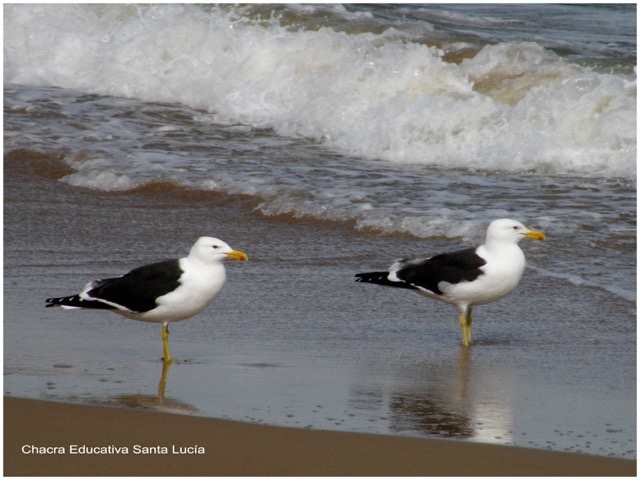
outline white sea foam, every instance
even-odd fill
[[[5,83],[55,86],[108,95],[182,104],[214,113],[216,122],[274,129],[280,135],[308,137],[346,155],[444,168],[634,176],[636,169],[636,80],[597,72],[565,61],[534,43],[503,43],[485,46],[474,58],[457,63],[446,61],[441,50],[413,40],[408,33],[389,28],[381,33],[349,34],[329,28],[307,30],[288,28],[275,18],[260,22],[239,15],[240,9],[205,8],[193,5],[124,6],[60,5],[7,5],[4,16]]]

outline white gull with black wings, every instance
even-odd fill
[[[226,275],[223,261],[229,258],[244,261],[248,256],[244,253],[233,249],[223,241],[210,237],[201,237],[196,241],[187,257],[155,263],[137,268],[119,277],[97,280],[88,283],[79,294],[65,297],[52,298],[46,299],[46,307],[58,306],[68,309],[105,309],[138,321],[163,323],[162,334],[164,345],[164,361],[171,362],[168,344],[168,323],[187,319],[203,311],[217,296],[225,283]]]
[[[485,243],[476,248],[470,248],[441,254],[425,259],[404,259],[396,261],[387,271],[356,274],[356,281],[403,288],[414,290],[425,296],[455,305],[460,309],[460,321],[462,332],[462,345],[468,345],[471,341],[472,306],[494,302],[510,293],[518,284],[523,274],[525,266],[525,257],[518,244],[524,238],[544,241],[545,237],[542,232],[528,229],[519,222],[507,219],[500,219],[492,222],[487,231]]]

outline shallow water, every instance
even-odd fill
[[[375,7],[290,7],[271,18],[261,10],[184,7],[65,7],[5,7],[5,32],[13,31],[5,53],[4,173],[5,227],[5,393],[17,396],[159,409],[272,424],[501,443],[636,458],[636,284],[635,77],[631,72],[625,12],[581,10],[582,18],[617,26],[578,35],[568,25],[542,32],[526,9],[511,17],[501,10],[462,12],[442,7],[405,11]],[[165,400],[157,398],[162,377],[160,327],[130,321],[105,312],[72,312],[43,308],[44,298],[74,293],[91,279],[120,274],[142,264],[186,254],[193,240],[202,235],[215,235],[249,254],[249,263],[227,262],[228,283],[214,305],[195,318],[172,326],[171,349],[176,361],[164,375]],[[430,254],[482,241],[489,220],[509,216],[547,233],[547,242],[521,242],[529,263],[524,279],[513,295],[474,311],[474,347],[461,349],[456,309],[412,294],[353,283],[354,273],[383,268],[397,257]],[[187,26],[204,45],[225,47],[193,52],[182,33]],[[208,60],[219,66],[215,71],[192,63],[188,79],[176,64]],[[492,85],[471,79],[485,71],[495,61]],[[39,58],[45,37],[59,50]],[[21,51],[20,32],[32,40],[30,51]],[[403,67],[391,83],[388,73],[397,60]],[[312,51],[320,64],[305,64],[303,53]],[[167,38],[172,34],[173,45],[138,39]],[[426,82],[412,83],[415,71]]]
[[[354,272],[383,265],[398,253],[444,247],[445,240],[418,241],[410,237],[363,234],[343,224],[287,217],[264,218],[253,199],[165,187],[114,194],[75,189],[57,182],[52,172],[33,176],[32,161],[17,169],[12,155],[5,166],[5,393],[18,396],[156,408],[279,425],[465,439],[627,457],[635,456],[635,329],[633,304],[597,288],[582,286],[529,269],[516,294],[476,310],[475,345],[467,352],[460,348],[456,309],[429,301],[409,292],[393,292],[351,282]],[[191,239],[204,232],[223,236],[232,245],[250,253],[248,264],[228,263],[228,284],[214,306],[192,320],[173,325],[171,343],[176,362],[167,374],[164,403],[156,397],[162,373],[160,331],[154,325],[132,322],[104,312],[68,312],[43,308],[44,297],[74,292],[91,278],[120,273],[140,264],[187,252]],[[523,246],[534,263],[551,246]]]

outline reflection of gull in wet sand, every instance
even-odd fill
[[[438,255],[425,259],[404,259],[396,261],[387,271],[356,274],[357,281],[415,290],[422,295],[456,305],[460,310],[460,323],[462,331],[462,344],[466,346],[470,344],[472,339],[471,327],[473,306],[490,303],[503,297],[509,293],[517,286],[525,268],[525,256],[517,244],[524,238],[545,240],[543,232],[528,229],[517,221],[506,219],[492,221],[488,228],[485,243],[481,246]]]
[[[244,253],[233,249],[219,239],[208,237],[201,237],[196,241],[187,257],[151,264],[137,268],[122,276],[89,282],[79,294],[65,297],[46,299],[47,307],[58,306],[69,309],[106,309],[135,320],[162,323],[162,335],[164,346],[164,362],[171,363],[168,340],[168,323],[187,319],[203,311],[217,296],[225,283],[226,276],[223,261],[228,258],[244,261],[248,256]]]
[[[182,401],[165,397],[165,390],[166,382],[171,363],[169,362],[163,362],[161,377],[158,386],[157,395],[141,394],[118,395],[111,401],[119,405],[131,408],[140,408],[167,411],[174,413],[178,413],[191,414],[197,412],[196,408]]]
[[[513,422],[512,393],[509,387],[508,371],[498,376],[493,369],[476,368],[471,376],[472,363],[470,349],[461,349],[456,364],[420,364],[410,377],[415,378],[415,383],[402,382],[402,388],[394,388],[389,398],[389,409],[391,413],[391,430],[400,432],[409,431],[436,437],[462,439],[487,443],[507,444],[513,442]],[[455,371],[455,377],[450,376]]]

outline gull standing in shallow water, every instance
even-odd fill
[[[188,319],[204,310],[218,295],[227,279],[223,261],[228,258],[244,261],[248,259],[245,253],[233,249],[223,241],[210,237],[201,237],[193,245],[187,257],[155,263],[137,268],[120,277],[98,280],[88,283],[78,295],[46,299],[46,307],[58,306],[68,309],[100,309],[109,310],[134,320],[162,323],[162,336],[164,347],[164,362],[171,363],[168,340],[169,334],[169,323]]]
[[[545,236],[542,232],[527,229],[522,223],[509,219],[500,219],[492,222],[487,229],[485,243],[476,248],[470,248],[441,254],[425,259],[402,259],[395,262],[387,271],[356,274],[356,281],[403,288],[412,289],[425,296],[455,305],[459,308],[462,334],[462,345],[467,346],[472,342],[472,307],[493,302],[509,294],[518,284],[523,274],[525,266],[525,255],[517,244],[524,238],[544,240]]]

